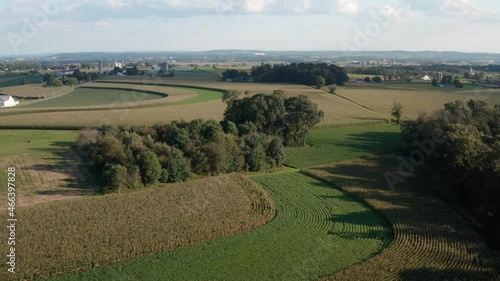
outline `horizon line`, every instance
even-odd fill
[[[261,52],[319,52],[346,53],[374,53],[378,52],[382,53],[389,52],[396,52],[419,53],[427,52],[444,53],[478,54],[489,55],[500,55],[500,53],[473,51],[454,51],[448,50],[444,51],[434,50],[395,50],[309,50],[306,49],[302,50],[275,50],[253,49],[212,49],[208,50],[134,50],[112,51],[86,51],[64,52],[29,53],[23,54],[12,54],[0,55],[1,58],[7,58],[11,57],[16,58],[27,56],[31,57],[38,56],[65,55],[63,54],[80,54],[84,53],[95,54],[102,53],[109,54],[132,53],[160,53],[164,52],[185,53],[199,53],[219,51],[241,51],[252,52],[256,51]]]

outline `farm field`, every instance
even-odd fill
[[[84,105],[88,102],[85,96],[72,97],[71,100],[76,105],[65,107],[56,105],[62,102],[58,99],[43,101],[35,101],[31,104],[25,103],[26,106],[20,106],[13,108],[4,109],[1,113],[5,115],[31,112],[35,113],[46,112],[66,111],[87,110],[97,109],[102,110],[110,110],[160,106],[184,103],[196,103],[202,101],[218,99],[221,94],[210,90],[194,89],[183,87],[175,87],[148,85],[135,85],[119,83],[88,83],[80,86],[77,90],[88,90],[91,97],[97,93],[108,90],[114,92],[119,91],[125,94],[120,94],[111,96],[109,93],[102,96],[96,96],[97,100],[95,105]],[[58,89],[63,88],[67,90],[63,93],[69,93],[73,89],[68,87],[51,88],[52,89]],[[144,99],[144,93],[152,95],[153,99]],[[108,98],[112,98],[111,102]],[[61,98],[67,98],[66,96]]]
[[[159,85],[165,84],[174,85],[189,85],[195,87],[201,87],[214,89],[231,90],[240,90],[242,93],[248,90],[250,95],[261,93],[266,94],[272,94],[274,90],[280,89],[284,91],[287,96],[306,95],[322,109],[325,113],[325,119],[317,126],[337,126],[340,124],[355,124],[366,123],[383,122],[388,119],[390,115],[390,111],[383,113],[373,112],[340,97],[309,87],[303,85],[272,83],[248,83],[226,82],[218,81],[217,77],[205,75],[207,76],[202,76],[198,79],[177,77],[164,79],[158,79],[150,78],[145,80],[138,78],[117,78],[105,80],[104,81],[116,83],[120,82],[139,83],[147,83]]]
[[[374,126],[363,126],[339,128],[334,128],[313,130],[309,132],[307,142],[308,147],[293,147],[285,148],[286,154],[286,165],[292,167],[301,168],[353,159],[372,154],[395,151],[402,148],[399,134],[400,130],[399,126],[393,125],[378,125]]]
[[[198,118],[208,118],[221,120],[226,106],[221,100],[222,93],[208,90],[186,88],[185,90],[194,91],[199,94],[195,98],[174,103],[175,107],[164,107],[129,109],[114,108],[112,112],[92,110],[77,112],[58,112],[36,113],[17,115],[12,115],[0,117],[0,125],[17,125],[26,126],[30,125],[49,126],[94,126],[108,122],[116,124],[153,124],[157,122],[164,122],[181,119],[190,120]],[[302,86],[288,85],[287,88],[274,85],[264,85],[260,90],[254,89],[255,93],[261,92],[270,93],[278,88],[282,88],[291,95],[306,94],[325,111],[325,118],[318,126],[336,126],[344,124],[361,124],[369,122],[384,122],[388,117],[368,110],[336,96]],[[241,88],[254,85],[239,83]],[[16,110],[2,111],[6,113]],[[23,110],[19,107],[18,111]]]
[[[459,99],[465,100],[478,99],[488,102],[491,107],[495,104],[500,104],[500,90],[483,88],[476,90],[450,91],[438,90],[432,90],[413,88],[402,88],[394,87],[391,89],[344,87],[338,87],[337,92],[340,95],[365,106],[381,114],[390,115],[394,100],[403,104],[403,119],[416,119],[421,111],[426,112],[429,114],[436,110],[441,109],[445,103],[452,102]]]
[[[1,130],[0,145],[2,149],[0,153],[0,166],[4,168],[11,167],[16,167],[16,181],[18,197],[17,206],[24,206],[49,202],[64,199],[69,199],[94,193],[89,183],[87,175],[79,168],[79,158],[71,147],[75,143],[78,133],[77,131],[41,131]],[[6,184],[0,188],[0,196],[6,199],[7,189]],[[0,173],[0,182],[6,182],[6,173]],[[3,199],[0,203],[0,207],[6,207],[7,201]]]
[[[380,254],[365,262],[353,266],[348,269],[320,280],[392,280],[413,281],[422,280],[498,280],[498,257],[491,252],[472,228],[447,205],[439,199],[426,187],[429,183],[420,182],[413,178],[407,178],[404,183],[399,183],[395,191],[390,190],[384,177],[386,171],[396,172],[399,162],[394,155],[382,155],[305,169],[306,173],[331,183],[342,190],[359,198],[383,214],[391,223],[395,233],[395,239],[392,245]]]
[[[0,75],[0,88],[10,87],[15,86],[21,85],[22,80],[24,79],[28,80],[31,84],[39,84],[42,80],[43,82],[43,77],[40,75]]]
[[[17,216],[22,223],[16,231],[23,234],[18,236],[18,253],[22,258],[22,267],[17,272],[15,278],[19,280],[31,280],[84,270],[152,254],[225,236],[229,236],[265,224],[274,217],[274,205],[262,188],[244,177],[235,175],[227,175],[183,183],[172,184],[162,187],[146,189],[131,193],[105,195],[97,197],[89,197],[20,208],[17,209]],[[0,245],[6,248],[7,232],[2,232]],[[0,280],[9,280],[10,273],[4,270],[0,273]],[[163,267],[166,273],[174,268]],[[3,220],[7,214],[2,214]]]
[[[205,102],[202,104],[194,104],[190,103],[182,105],[158,107],[150,107],[135,109],[91,110],[66,111],[39,113],[26,113],[15,115],[0,116],[0,126],[9,127],[32,127],[36,128],[73,127],[83,128],[84,127],[98,127],[104,124],[112,124],[119,125],[123,124],[136,125],[151,125],[160,122],[167,122],[173,120],[191,120],[200,118],[209,119],[221,120],[226,106],[220,99],[213,101]],[[216,93],[221,96],[222,94]]]
[[[272,222],[257,229],[233,236],[129,261],[77,274],[58,277],[50,280],[158,280],[158,276],[165,280],[311,280],[342,269],[366,259],[377,253],[390,243],[392,235],[385,220],[378,214],[359,202],[326,184],[299,173],[298,172],[255,176],[251,178],[264,187],[276,204],[276,217]],[[235,199],[226,197],[229,203]]]
[[[30,84],[28,85],[14,86],[3,89],[0,92],[0,94],[11,95],[20,98],[34,98],[32,99],[50,98],[58,96],[71,91],[72,88],[67,86],[57,87],[45,87],[40,84]]]
[[[58,107],[87,106],[109,104],[114,104],[130,102],[134,103],[144,101],[163,98],[166,96],[162,94],[154,92],[140,92],[132,90],[105,89],[89,88],[78,88],[68,94],[54,99],[23,106],[26,108]]]
[[[23,107],[0,110],[0,126],[9,127],[33,127],[38,128],[71,127],[95,127],[105,124],[153,124],[159,122],[166,122],[172,120],[204,118],[221,119],[226,105],[221,101],[222,91],[184,87],[173,87],[142,85],[131,85],[99,83],[84,88],[96,87],[113,88],[127,87],[136,91],[144,90],[151,91],[152,89],[170,95],[166,98],[135,102],[120,100],[122,103],[115,104],[113,103],[101,105],[89,106],[34,108],[27,108]],[[134,97],[135,92],[129,92]]]

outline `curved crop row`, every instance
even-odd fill
[[[429,192],[416,179],[406,179],[404,183],[399,183],[399,188],[395,191],[390,191],[384,176],[385,171],[395,171],[399,163],[391,156],[373,156],[368,158],[305,169],[306,173],[339,186],[343,190],[354,195],[363,200],[386,216],[392,224],[395,234],[395,239],[391,247],[372,259],[329,277],[323,280],[400,280],[404,281],[423,280],[429,281],[436,280],[476,280],[481,281],[498,280],[498,259],[485,245],[480,238],[468,224],[464,221],[448,206]]]
[[[56,107],[38,108],[30,107],[30,105],[5,109],[0,114],[0,116],[4,116],[24,114],[57,112],[78,111],[103,110],[138,109],[143,108],[197,103],[219,99],[222,97],[222,92],[218,90],[193,88],[163,85],[152,85],[146,84],[142,85],[119,83],[101,83],[97,84],[86,84],[76,89],[94,89],[101,90],[105,89],[114,90],[124,90],[137,93],[148,93],[163,96],[164,98],[149,100],[141,100],[139,97],[134,100],[118,95],[116,99],[113,103],[107,104],[87,106],[72,106],[68,108]],[[42,101],[33,105],[43,104],[45,102]],[[57,96],[55,99],[61,98]]]
[[[385,221],[380,215],[353,198],[348,196],[326,184],[299,173],[298,172],[255,176],[251,177],[266,189],[276,204],[276,217],[272,222],[260,228],[233,236],[188,247],[180,248],[153,256],[134,260],[73,275],[61,276],[53,280],[246,280],[310,280],[348,267],[366,259],[379,252],[391,242],[391,232]],[[256,205],[255,210],[262,210],[262,206]]]
[[[4,266],[0,274],[0,280],[30,280],[86,270],[148,255],[235,234],[250,229],[258,227],[270,221],[274,217],[275,211],[273,203],[262,189],[245,177],[237,175],[225,175],[201,180],[175,184],[123,194],[114,194],[96,197],[90,197],[17,208],[16,213],[20,223],[16,229],[18,234],[16,256],[19,256],[19,265],[15,274],[10,274]],[[7,232],[2,232],[0,246],[7,248]],[[0,216],[4,219],[7,214]]]
[[[95,127],[105,124],[117,124],[142,125],[181,119],[190,120],[200,118],[221,120],[225,105],[221,100],[222,91],[212,90],[194,89],[190,90],[186,88],[178,89],[174,87],[169,87],[164,89],[169,91],[169,97],[150,101],[132,102],[127,102],[101,106],[89,107],[73,107],[38,109],[19,108],[2,110],[0,114],[0,128],[23,128],[56,129],[60,128],[69,129]],[[190,97],[185,100],[182,95]]]

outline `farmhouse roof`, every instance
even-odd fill
[[[6,101],[10,99],[12,97],[9,95],[0,95],[0,99]]]

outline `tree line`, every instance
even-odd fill
[[[55,76],[51,73],[47,73],[43,75],[43,80],[48,86],[52,86],[59,87],[64,85],[69,86],[75,86],[82,82],[89,82],[96,79],[100,78],[100,74],[92,72],[91,73],[83,72],[78,69],[76,69],[73,74],[64,76],[60,79]]]
[[[234,70],[227,70],[221,74],[221,78],[223,81],[227,81],[230,80],[236,82],[248,82],[251,77],[249,73],[245,71],[240,71],[236,70],[232,69]]]
[[[302,144],[309,129],[322,118],[323,113],[304,96],[285,99],[280,91],[271,96],[259,95],[240,99],[238,91],[228,91],[224,96],[228,104],[223,121],[206,120],[178,121],[150,126],[116,126],[106,125],[96,129],[86,129],[81,132],[78,139],[78,147],[87,157],[92,170],[103,175],[103,193],[126,189],[133,189],[158,183],[167,183],[183,181],[197,175],[215,175],[243,171],[259,171],[280,168],[285,161],[284,145]]]
[[[483,231],[496,248],[500,248],[500,203],[500,152],[500,104],[491,109],[486,102],[478,100],[471,100],[466,103],[460,100],[451,103],[445,104],[444,108],[430,116],[421,115],[416,121],[405,122],[402,127],[402,137],[409,152],[419,150],[425,152],[425,161],[444,173],[448,178],[450,185],[450,191],[463,205],[483,226]]]
[[[261,82],[273,82],[290,83],[308,85],[317,85],[316,77],[320,77],[324,78],[326,86],[334,84],[339,85],[343,85],[350,79],[342,67],[331,64],[319,63],[321,64],[307,63],[293,63],[288,65],[282,64],[274,64],[276,65],[265,64],[255,67],[253,67],[250,74],[254,81]]]

